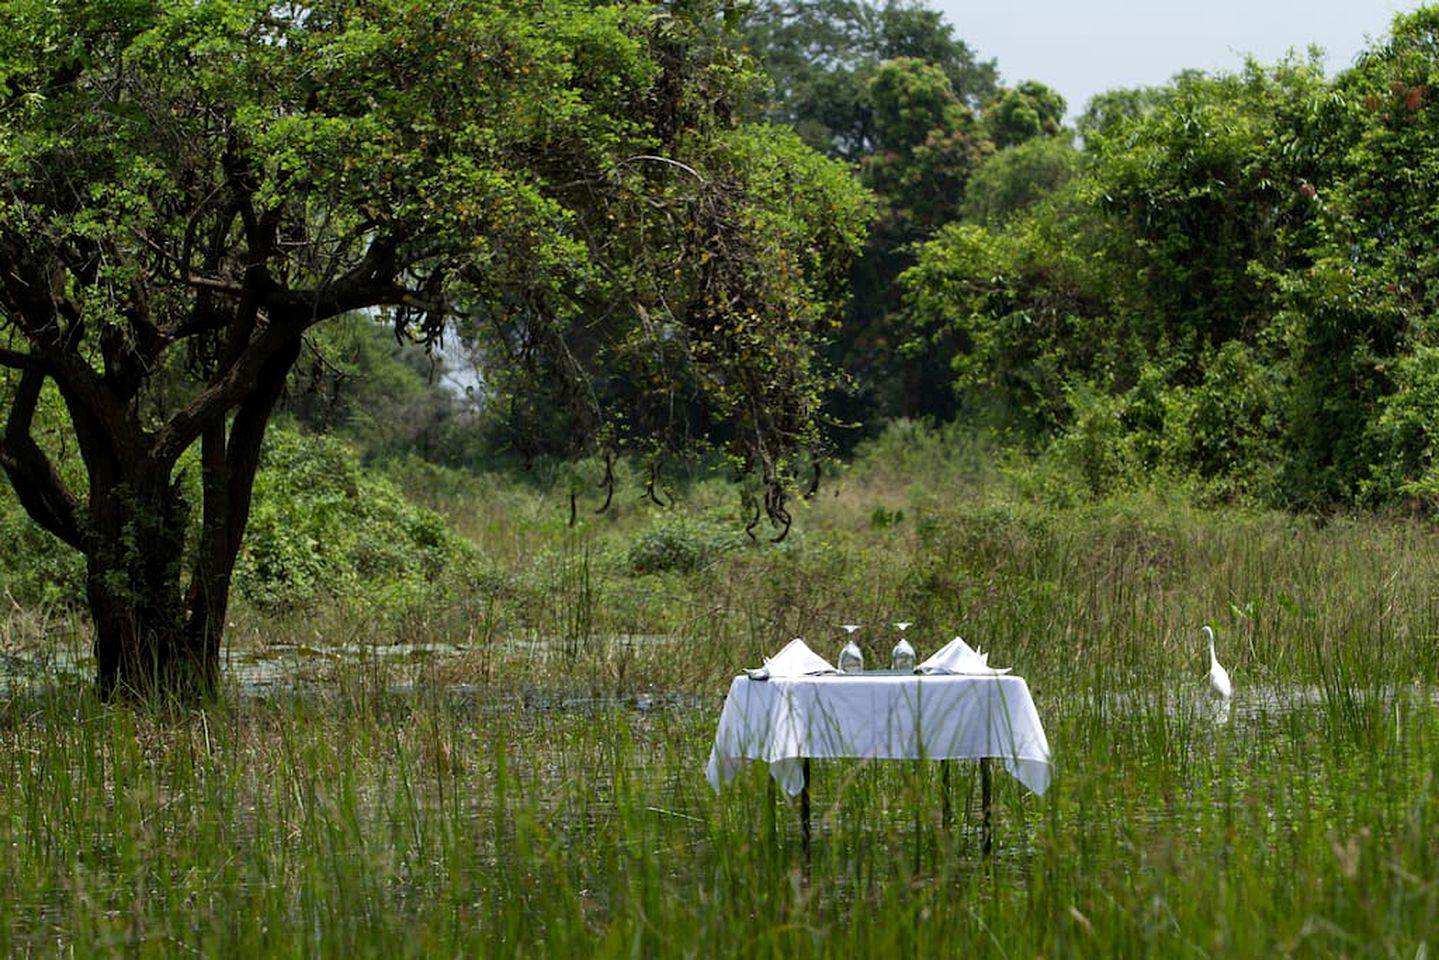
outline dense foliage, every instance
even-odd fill
[[[755,508],[788,522],[793,477],[835,436],[846,447],[899,415],[921,413],[999,429],[1000,445],[1025,452],[1035,491],[1080,498],[1153,482],[1184,481],[1206,497],[1309,508],[1439,502],[1439,342],[1435,341],[1439,10],[1418,9],[1334,78],[1300,57],[1213,74],[1182,70],[1166,85],[1098,95],[1067,130],[1062,99],[1033,80],[1008,86],[935,12],[913,2],[781,2],[662,11],[539,3],[522,11],[480,4],[445,22],[397,0],[383,17],[332,7],[131,4],[87,12],[18,1],[5,7],[4,244],[21,277],[49,277],[47,289],[12,281],[4,306],[3,459],[16,488],[0,497],[4,589],[21,604],[154,596],[139,618],[214,632],[225,610],[211,598],[237,562],[250,578],[265,548],[239,558],[265,421],[280,408],[311,432],[339,431],[369,464],[397,458],[471,468],[507,456],[524,466],[581,458],[564,477],[572,522],[611,502],[625,477],[654,494],[669,451],[717,441],[760,480],[742,487],[752,507],[712,529],[659,521],[621,561],[635,570],[687,569],[727,553]],[[467,364],[463,393],[435,382],[445,366],[406,340],[445,341],[445,358]],[[870,195],[879,215],[854,270]],[[289,574],[245,594],[263,601]]]
[[[270,612],[311,606],[324,599],[386,596],[390,605],[424,601],[429,590],[447,572],[463,570],[474,549],[452,533],[440,515],[410,504],[391,481],[363,472],[353,451],[339,440],[276,428],[268,432],[255,487],[255,502],[245,544],[237,566],[235,584],[242,596]]]
[[[1249,65],[1234,74],[1181,73],[1170,87],[1101,97],[1085,116],[1083,152],[1068,162],[1039,152],[1022,164],[1017,150],[995,155],[972,179],[986,186],[968,208],[972,219],[943,226],[903,278],[907,315],[919,350],[943,349],[941,336],[952,338],[955,379],[972,415],[993,418],[1072,461],[1093,491],[1142,481],[1156,474],[1197,477],[1213,495],[1304,506],[1434,497],[1436,266],[1434,197],[1439,194],[1439,8],[1396,17],[1393,34],[1332,80],[1312,60]],[[1025,181],[1051,183],[1050,189],[1022,191]]]
[[[892,416],[952,416],[955,410],[943,353],[901,350],[907,336],[900,316],[897,277],[912,261],[910,246],[962,215],[972,174],[988,154],[1036,138],[1062,137],[1063,98],[1032,79],[1011,88],[1000,87],[997,63],[980,58],[935,11],[911,0],[773,0],[755,5],[746,18],[746,38],[771,79],[764,104],[768,117],[791,124],[808,142],[850,163],[856,175],[879,199],[879,216],[851,278],[851,296],[843,327],[837,331],[830,354],[842,372],[843,389],[830,402],[852,428],[840,438],[848,448]]]
[[[861,240],[868,199],[838,165],[805,148],[794,134],[740,119],[754,77],[717,4],[602,6],[567,0],[461,3],[439,16],[425,3],[132,2],[62,5],[15,0],[0,7],[0,359],[8,384],[0,462],[22,506],[39,525],[84,556],[102,687],[211,686],[265,427],[316,324],[356,311],[382,314],[400,335],[429,343],[460,335],[484,360],[486,402],[509,409],[519,437],[533,424],[566,455],[723,442],[740,470],[760,477],[771,517],[783,525],[797,463],[823,441],[816,409],[828,377],[816,352],[843,299],[846,262]],[[65,453],[39,433],[41,399],[53,388],[84,467],[79,481],[56,466]],[[182,464],[198,450],[198,493],[188,495]]]

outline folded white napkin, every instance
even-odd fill
[[[916,672],[924,674],[954,674],[999,676],[1010,672],[1010,668],[993,668],[988,666],[988,654],[972,648],[960,637],[956,636],[953,640],[916,667]]]
[[[745,671],[751,679],[761,679],[837,673],[836,669],[807,646],[801,638],[795,638],[773,657],[766,658],[763,667]]]

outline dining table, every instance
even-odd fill
[[[851,758],[870,760],[976,760],[980,762],[985,853],[992,844],[989,761],[996,761],[1029,791],[1041,796],[1051,784],[1050,748],[1026,680],[1003,671],[986,669],[981,673],[968,674],[877,671],[755,678],[745,675],[734,677],[724,702],[706,769],[707,780],[718,793],[746,762],[766,762],[773,780],[791,797],[800,797],[802,836],[807,854],[810,836],[809,791],[810,759]]]

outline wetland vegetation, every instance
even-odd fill
[[[0,25],[0,953],[11,956],[634,957],[1428,956],[1439,928],[1439,294],[1434,200],[1439,188],[1439,6],[1419,6],[1333,77],[1300,56],[1098,95],[1070,127],[1062,97],[1033,79],[1011,84],[916,0],[455,0],[254,0],[3,0]],[[813,847],[758,763],[716,794],[703,771],[729,679],[798,636],[833,659],[851,622],[870,664],[884,664],[899,619],[922,658],[959,633],[1028,680],[1053,752],[1053,786],[1040,798],[997,776],[994,852],[983,854],[975,769],[913,763],[815,762]],[[1207,625],[1235,687],[1231,701],[1209,699]]]
[[[297,612],[241,603],[225,659],[226,696],[205,708],[162,709],[100,703],[87,667],[44,657],[58,635],[86,640],[79,618],[11,610],[4,622],[7,680],[0,698],[0,877],[5,901],[0,946],[7,954],[76,954],[836,956],[976,951],[989,955],[1421,956],[1439,921],[1439,715],[1435,709],[1438,537],[1426,521],[1194,508],[1182,497],[1136,493],[1078,506],[1047,503],[961,432],[892,430],[810,503],[785,543],[711,542],[734,492],[712,482],[688,487],[669,510],[629,499],[570,528],[565,489],[462,478],[432,504],[496,563],[448,604],[327,602]],[[937,768],[918,764],[815,763],[813,851],[805,864],[794,805],[771,791],[758,763],[715,796],[702,774],[728,678],[798,634],[832,658],[843,622],[886,623],[902,611],[922,656],[958,631],[1028,678],[1054,753],[1055,783],[1042,799],[996,776],[996,852],[982,858],[974,769],[956,765],[947,828]],[[1223,723],[1207,700],[1203,622],[1213,623],[1237,692]],[[888,645],[877,629],[861,632],[872,660]],[[660,539],[674,563],[638,563]]]

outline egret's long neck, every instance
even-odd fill
[[[1217,663],[1217,658],[1215,653],[1214,640],[1212,633],[1208,633],[1207,638],[1208,650],[1210,655],[1211,665]]]

